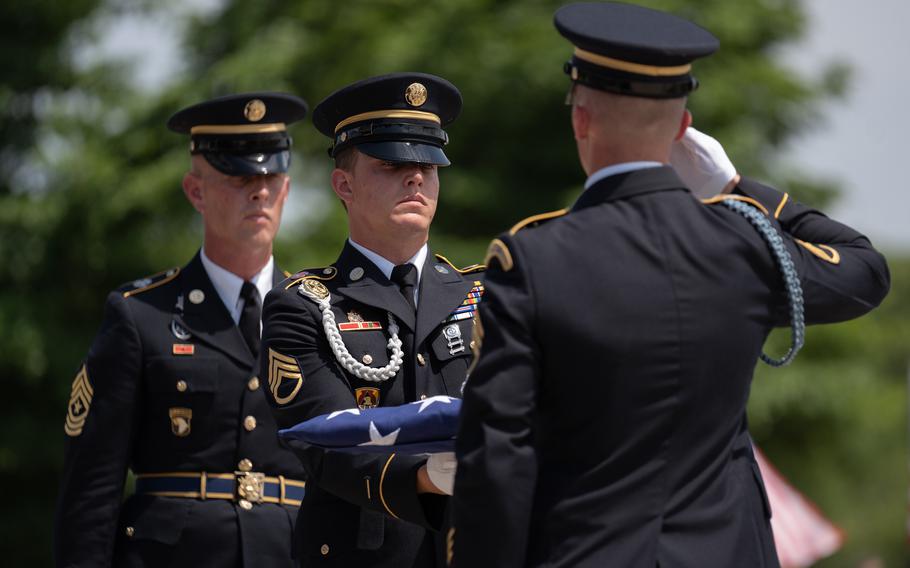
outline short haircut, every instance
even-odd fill
[[[356,163],[357,157],[359,153],[354,145],[341,151],[334,157],[335,163],[335,167],[348,172],[352,172]]]

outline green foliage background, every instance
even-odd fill
[[[0,555],[6,565],[50,565],[51,521],[60,469],[63,419],[71,380],[99,324],[104,294],[120,283],[185,262],[200,244],[200,225],[178,188],[187,163],[186,140],[164,129],[165,118],[179,108],[211,96],[247,90],[284,90],[304,96],[312,107],[328,93],[354,80],[391,71],[418,70],[443,75],[461,88],[465,102],[463,114],[451,128],[448,154],[455,166],[442,171],[440,208],[431,237],[435,248],[462,265],[480,261],[488,239],[525,216],[571,204],[582,183],[563,99],[569,83],[560,69],[571,48],[552,28],[552,13],[561,2],[546,0],[455,0],[419,3],[390,0],[224,2],[222,9],[193,17],[178,1],[9,0],[0,7],[7,30],[0,40],[0,371],[7,402],[0,442],[0,486],[7,488],[0,517]],[[858,321],[810,330],[805,350],[794,365],[784,370],[758,369],[750,411],[755,438],[773,463],[849,535],[846,548],[819,566],[852,566],[875,556],[892,566],[906,562],[907,394],[910,260],[891,255],[895,288],[880,310]],[[691,18],[719,35],[722,51],[695,67],[703,86],[690,100],[697,127],[719,138],[741,171],[786,188],[799,200],[822,207],[836,196],[836,181],[777,169],[781,145],[818,121],[819,102],[842,92],[849,75],[838,62],[828,62],[819,78],[798,77],[774,59],[775,49],[800,38],[807,26],[799,0],[651,0],[639,2]],[[295,143],[293,196],[276,252],[279,263],[291,270],[333,261],[347,230],[343,211],[329,195],[327,142],[307,122],[292,127]],[[73,53],[99,33],[94,21],[122,15],[171,14],[185,25],[181,71],[156,89],[139,90],[128,79],[136,62],[125,60],[75,66]],[[786,346],[786,333],[773,338],[767,349],[777,352]]]

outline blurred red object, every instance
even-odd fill
[[[843,531],[826,518],[813,503],[793,487],[786,480],[767,460],[759,450],[755,447],[755,455],[763,477],[772,512],[771,524],[781,568],[801,568],[810,566],[817,561],[834,553],[843,545],[845,536]]]

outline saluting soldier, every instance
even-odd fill
[[[423,73],[398,73],[362,80],[331,94],[315,108],[313,118],[318,130],[333,140],[330,152],[336,166],[331,175],[332,188],[347,210],[350,235],[335,264],[301,271],[269,293],[263,311],[262,375],[268,377],[271,402],[280,427],[289,427],[312,417],[346,409],[398,405],[438,395],[459,396],[469,362],[473,314],[483,290],[479,266],[458,269],[428,247],[428,235],[439,195],[438,167],[450,165],[443,149],[449,138],[443,128],[457,117],[462,105],[461,95],[451,82]],[[352,455],[312,448],[298,453],[308,472],[308,487],[298,522],[302,540],[299,547],[302,566],[384,567],[395,568],[443,566],[443,540],[438,532],[445,518],[445,462],[430,458],[398,455]],[[394,433],[377,431],[377,443]]]
[[[565,69],[571,78],[572,125],[581,164],[589,179],[571,209],[529,218],[491,242],[476,341],[482,340],[479,360],[466,385],[456,449],[458,464],[454,496],[454,565],[461,567],[688,567],[777,566],[766,496],[747,430],[746,407],[753,370],[769,331],[804,312],[806,323],[834,322],[859,316],[881,303],[889,288],[889,273],[884,259],[861,234],[769,187],[743,179],[730,194],[700,203],[668,164],[673,141],[683,135],[690,121],[685,98],[696,85],[690,63],[717,50],[718,42],[708,31],[672,15],[628,4],[584,3],[562,7],[555,15],[556,28],[576,46]]]
[[[293,524],[304,492],[304,473],[298,459],[278,444],[275,425],[258,374],[261,298],[285,276],[276,266],[271,251],[289,189],[290,138],[285,126],[303,118],[307,110],[304,100],[286,93],[255,92],[213,99],[182,110],[168,120],[170,130],[190,135],[191,167],[183,179],[183,191],[204,222],[204,244],[189,264],[129,283],[108,295],[102,326],[74,382],[65,425],[65,462],[56,518],[56,558],[58,566],[292,567]],[[121,504],[127,467],[136,474],[135,493]]]

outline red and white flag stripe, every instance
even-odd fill
[[[845,538],[843,531],[824,517],[815,505],[788,483],[785,479],[767,460],[762,453],[755,447],[755,453],[764,481],[772,512],[771,524],[781,568],[801,568],[810,566],[817,561],[834,553],[842,546]]]

